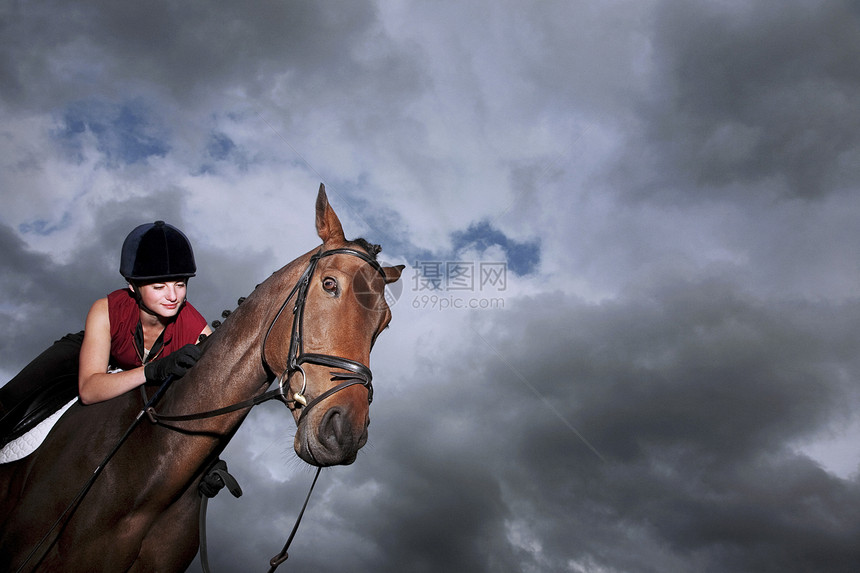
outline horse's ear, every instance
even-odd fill
[[[401,277],[401,272],[405,269],[405,265],[398,265],[394,267],[384,267],[383,270],[385,274],[385,283],[388,284],[395,282]]]
[[[335,242],[345,242],[344,233],[340,222],[337,216],[327,200],[324,184],[321,182],[316,203],[316,225],[318,236],[322,239],[324,243]]]

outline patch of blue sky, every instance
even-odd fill
[[[455,231],[450,234],[452,247],[448,253],[414,244],[409,238],[408,225],[399,214],[375,202],[373,190],[367,183],[366,178],[361,177],[358,182],[330,182],[327,186],[330,200],[346,202],[350,212],[365,224],[365,238],[373,242],[379,242],[384,246],[380,259],[390,261],[394,259],[419,267],[427,263],[450,263],[458,260],[459,254],[469,250],[482,254],[490,249],[495,248],[504,254],[507,268],[512,272],[521,276],[534,272],[540,263],[540,241],[515,241],[487,221],[474,222],[465,231]]]
[[[236,148],[235,143],[226,135],[222,133],[214,133],[210,138],[206,150],[208,155],[213,159],[217,161],[222,161],[227,159]]]
[[[67,211],[59,221],[50,221],[46,219],[37,219],[33,221],[21,223],[18,227],[20,234],[33,234],[43,236],[47,236],[59,231],[61,231],[69,227],[71,223],[71,216]]]
[[[151,114],[141,102],[133,101],[120,104],[96,100],[73,103],[63,110],[61,117],[61,126],[52,133],[56,140],[70,152],[81,158],[84,138],[88,132],[95,138],[97,149],[105,155],[109,164],[133,164],[146,161],[149,157],[163,157],[170,151],[166,130],[151,118]]]
[[[518,275],[527,275],[535,270],[540,261],[540,244],[538,240],[521,242],[511,239],[486,220],[471,224],[465,231],[457,231],[451,234],[454,253],[466,250],[474,250],[481,253],[497,245],[506,256],[507,268]]]
[[[209,137],[204,152],[203,160],[195,174],[213,174],[218,172],[223,163],[228,163],[235,166],[241,171],[247,171],[250,163],[246,155],[243,151],[230,137],[223,133],[219,132],[214,132]]]

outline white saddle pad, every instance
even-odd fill
[[[77,401],[77,397],[70,401],[54,414],[44,420],[28,432],[5,445],[0,451],[0,463],[7,463],[21,459],[36,450],[43,441],[53,426],[70,406]]]

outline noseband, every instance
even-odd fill
[[[303,324],[305,305],[312,276],[320,260],[325,257],[341,254],[355,256],[365,261],[385,280],[385,273],[377,261],[361,251],[350,248],[338,248],[325,251],[320,250],[311,257],[307,267],[287,297],[267,330],[262,346],[263,362],[272,369],[265,356],[266,343],[273,328],[291,299],[295,296],[295,303],[293,307],[293,321],[286,370],[276,377],[280,390],[281,399],[303,409],[298,421],[299,424],[312,407],[334,394],[348,387],[359,384],[363,385],[368,391],[368,404],[373,400],[372,373],[369,367],[357,361],[347,358],[325,354],[304,352],[303,337]],[[340,369],[348,372],[329,372],[335,380],[344,381],[324,392],[309,402],[305,394],[307,387],[307,377],[303,368],[303,364],[315,364]],[[289,388],[289,378],[295,373],[302,373],[302,388],[293,394],[293,400],[286,399],[286,392]]]

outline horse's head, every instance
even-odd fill
[[[309,255],[306,266],[294,289],[284,314],[292,310],[293,316],[291,332],[284,327],[275,330],[269,343],[289,348],[280,382],[295,404],[293,411],[297,426],[294,449],[301,458],[312,465],[323,466],[352,463],[361,447],[366,443],[370,401],[373,393],[369,360],[371,349],[377,337],[390,321],[391,313],[384,296],[384,286],[399,279],[403,266],[383,267],[375,260],[379,249],[362,240],[346,241],[339,219],[329,204],[322,184],[316,203],[316,228],[323,245]]]

